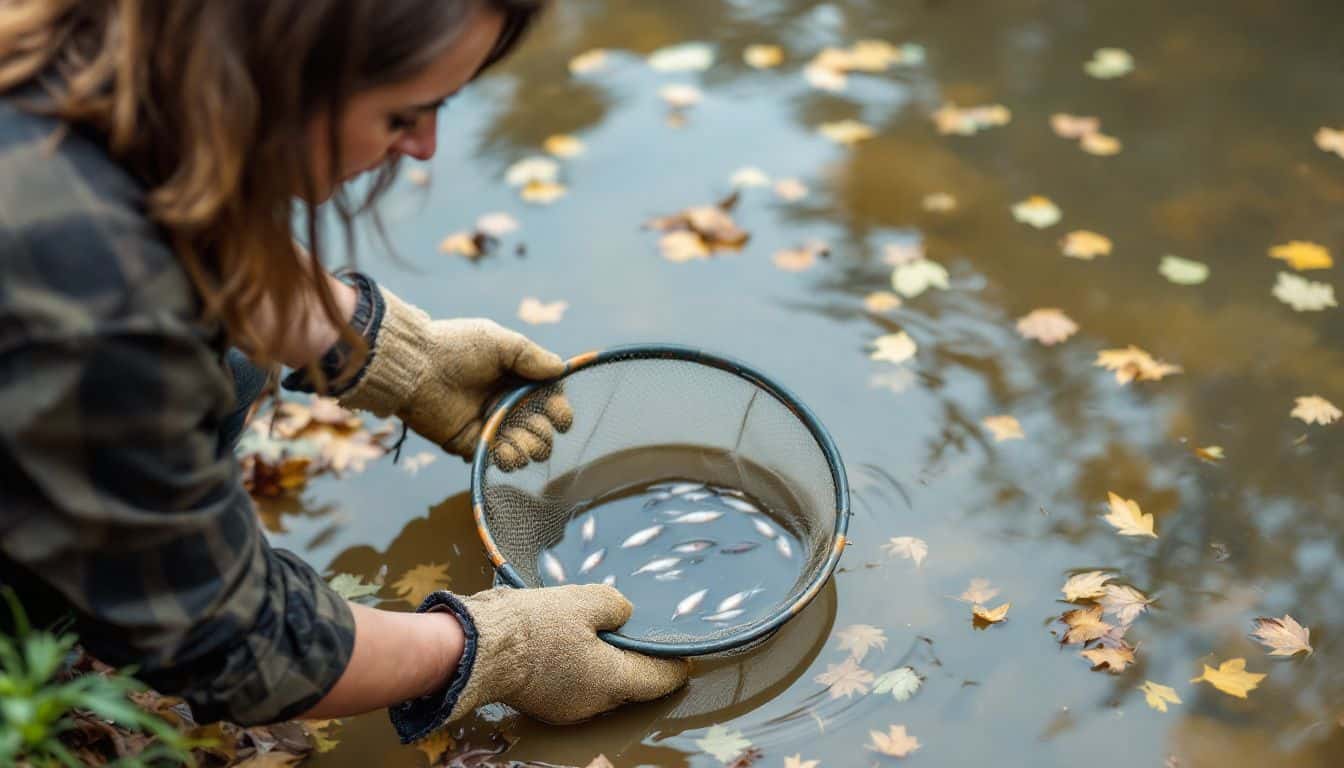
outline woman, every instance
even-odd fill
[[[345,226],[384,189],[402,155],[426,161],[435,151],[437,109],[516,44],[542,0],[33,0],[0,3],[0,577],[34,610],[55,607],[73,614],[87,647],[110,664],[134,664],[147,683],[188,700],[198,717],[250,724],[293,718],[342,716],[388,706],[402,739],[415,739],[487,702],[503,702],[546,721],[575,722],[625,702],[663,696],[685,682],[686,665],[615,650],[595,635],[628,619],[631,606],[616,590],[598,585],[432,596],[413,614],[380,611],[342,601],[307,565],[262,538],[227,437],[250,365],[226,366],[228,347],[244,348],[255,362],[294,367],[286,386],[330,391],[347,406],[400,417],[411,428],[460,456],[473,451],[485,406],[509,376],[543,379],[563,372],[561,358],[486,320],[432,320],[358,272],[338,280],[324,270],[316,206],[328,202]],[[496,453],[513,463],[546,456],[552,428],[569,426],[567,405],[556,401],[527,428],[502,436]],[[372,171],[369,198],[352,204],[342,185]],[[293,245],[296,202],[308,250]]]

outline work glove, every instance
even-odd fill
[[[566,724],[584,720],[625,703],[651,700],[671,693],[687,682],[689,663],[681,659],[660,659],[616,648],[596,636],[599,630],[617,630],[629,617],[633,607],[615,588],[597,583],[533,589],[497,588],[462,598],[441,590],[428,596],[418,611],[451,611],[463,626],[466,642],[457,672],[447,690],[398,705],[390,710],[391,720],[404,742],[418,740],[450,721],[466,716],[487,703],[502,703],[547,723]]]
[[[447,451],[469,459],[474,454],[487,412],[504,390],[523,379],[542,380],[557,377],[565,371],[565,361],[516,332],[485,319],[431,320],[426,313],[379,286],[385,308],[371,348],[371,357],[357,382],[338,398],[342,406],[370,411],[379,416],[397,416],[412,430],[443,447]],[[554,431],[566,432],[573,422],[572,408],[557,387],[528,415],[502,430],[492,446],[495,462],[503,469],[517,469],[532,460],[543,461],[550,456]]]

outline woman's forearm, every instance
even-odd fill
[[[307,252],[296,245],[300,257],[306,266],[321,270],[321,278],[329,288],[335,303],[340,324],[334,324],[325,311],[314,286],[304,281],[303,289],[295,298],[295,306],[283,328],[273,306],[264,304],[258,308],[253,319],[257,330],[263,337],[281,341],[274,350],[279,362],[291,368],[300,369],[318,360],[339,338],[341,328],[349,323],[355,309],[357,297],[355,289],[326,272],[320,265],[315,264]]]
[[[383,611],[352,603],[356,629],[354,649],[349,663],[336,684],[325,697],[301,717],[320,719],[347,716],[385,707],[441,689],[452,679],[463,649],[464,635],[458,620],[448,613],[408,613]]]

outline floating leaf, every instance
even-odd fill
[[[1106,591],[1106,583],[1114,577],[1107,572],[1098,570],[1074,575],[1067,580],[1061,590],[1069,602],[1075,602],[1082,599],[1090,599],[1102,596]]]
[[[699,236],[689,231],[675,231],[667,234],[660,238],[659,243],[660,250],[667,260],[679,263],[697,259],[704,259],[709,257],[710,251]]]
[[[437,460],[437,455],[426,451],[422,451],[414,455],[405,457],[400,463],[401,467],[409,474],[414,475],[421,469]]]
[[[439,244],[438,249],[441,253],[449,255],[458,254],[473,259],[479,257],[484,252],[484,243],[478,234],[474,232],[456,232],[444,238]]]
[[[516,162],[507,168],[505,172],[505,180],[511,186],[523,187],[533,183],[555,183],[559,177],[560,165],[551,157],[537,155],[524,158]]]
[[[1020,424],[1016,418],[1010,415],[998,415],[985,418],[982,423],[993,435],[997,443],[1013,439],[1024,439],[1025,437]]]
[[[543,302],[535,297],[525,297],[520,304],[517,314],[520,319],[529,324],[550,324],[560,322],[569,305],[566,301],[560,300],[549,302]]]
[[[773,255],[772,260],[775,267],[783,271],[796,272],[804,271],[811,268],[815,265],[817,252],[809,248],[804,247],[800,248],[779,250]]]
[[[927,544],[923,539],[907,536],[891,537],[888,542],[882,545],[884,550],[892,556],[913,560],[918,567],[927,556],[928,548]]]
[[[1158,271],[1171,282],[1180,285],[1197,285],[1206,281],[1210,271],[1207,264],[1170,255],[1166,255],[1162,259]]]
[[[1087,74],[1098,79],[1111,79],[1121,77],[1131,72],[1134,67],[1133,57],[1125,50],[1117,48],[1102,48],[1095,51],[1092,59],[1084,64],[1084,68]]]
[[[1333,264],[1332,258],[1325,247],[1315,243],[1304,241],[1291,241],[1287,243],[1271,247],[1269,251],[1270,257],[1288,262],[1293,269],[1300,271],[1330,268]]]
[[[572,58],[568,64],[569,71],[575,75],[583,75],[592,73],[605,68],[608,58],[607,51],[603,49],[592,49],[579,54]]]
[[[793,202],[805,198],[809,192],[807,185],[799,179],[790,177],[778,180],[774,185],[774,192],[777,197],[786,202]]]
[[[1109,523],[1118,530],[1121,535],[1132,536],[1145,536],[1157,538],[1154,528],[1154,519],[1152,513],[1142,513],[1138,504],[1133,500],[1127,500],[1112,492],[1108,492],[1110,511],[1104,518]]]
[[[784,58],[784,53],[783,49],[775,45],[756,44],[747,46],[743,53],[743,60],[749,66],[756,69],[767,69],[775,67],[781,64]]]
[[[786,756],[785,761],[784,768],[817,768],[819,761],[815,760],[803,760],[800,753],[790,756]]]
[[[351,600],[376,594],[381,590],[381,585],[366,582],[363,577],[347,573],[338,573],[328,581],[330,587],[343,598]]]
[[[1108,238],[1097,233],[1086,230],[1077,230],[1067,234],[1060,242],[1064,256],[1085,260],[1091,260],[1098,256],[1110,255],[1112,248],[1112,241]]]
[[[804,77],[811,86],[817,89],[835,93],[844,91],[847,86],[848,79],[845,73],[825,67],[813,65],[808,65],[803,70]]]
[[[609,759],[603,754],[598,754],[585,768],[615,768]],[[433,765],[432,760],[430,765]]]
[[[533,181],[525,184],[520,193],[521,198],[526,202],[540,204],[549,204],[566,195],[567,189],[564,185],[548,182]]]
[[[1121,672],[1134,661],[1135,649],[1122,641],[1117,646],[1105,646],[1081,651],[1080,656],[1092,663],[1095,668],[1106,668],[1113,673]]]
[[[710,754],[723,763],[727,763],[732,760],[745,750],[752,747],[752,742],[746,738],[740,731],[720,725],[715,725],[710,727],[702,738],[695,740],[695,744],[703,751]]]
[[[1179,704],[1181,700],[1173,688],[1147,680],[1137,689],[1144,693],[1147,704],[1152,708],[1161,712],[1168,712],[1168,703]]]
[[[848,119],[839,121],[823,123],[817,130],[821,135],[835,142],[845,146],[851,146],[861,141],[869,139],[876,135],[872,127],[860,121]]]
[[[1316,423],[1323,425],[1331,424],[1344,414],[1329,401],[1316,395],[1295,398],[1295,406],[1289,415],[1303,421],[1308,424]]]
[[[1154,601],[1132,586],[1108,584],[1098,601],[1106,613],[1115,616],[1122,625],[1129,625]]]
[[[902,303],[901,299],[893,293],[886,291],[877,291],[869,294],[863,300],[865,308],[870,312],[879,313],[883,313],[900,307]]]
[[[1246,699],[1249,692],[1257,687],[1260,681],[1265,678],[1267,674],[1247,672],[1245,658],[1233,658],[1224,662],[1216,669],[1203,664],[1203,673],[1198,677],[1191,679],[1190,682],[1206,682],[1223,692],[1238,698]]]
[[[904,758],[920,747],[918,740],[906,732],[905,725],[891,725],[887,734],[874,730],[870,732],[870,743],[867,747],[884,755],[900,758]]]
[[[987,128],[1004,125],[1011,121],[1011,111],[1002,105],[986,105],[964,108],[959,108],[949,103],[939,108],[932,116],[939,134],[968,136],[973,135]]]
[[[1050,124],[1053,131],[1059,137],[1069,139],[1079,139],[1087,135],[1095,133],[1100,129],[1100,119],[1093,116],[1078,116],[1065,113],[1057,113],[1050,116]]]
[[[924,210],[937,213],[947,213],[956,209],[958,205],[956,198],[952,195],[948,193],[931,193],[922,198],[921,205]]]
[[[890,693],[897,702],[903,702],[909,699],[918,691],[924,679],[916,673],[914,669],[908,666],[903,666],[885,673],[877,677],[874,683],[873,690],[874,694]]]
[[[1285,614],[1281,619],[1261,617],[1254,619],[1253,637],[1271,650],[1270,656],[1293,656],[1301,651],[1309,655],[1313,653],[1313,649],[1309,642],[1310,630],[1299,623],[1289,615]]]
[[[448,566],[429,563],[416,566],[408,570],[395,582],[391,585],[399,598],[417,606],[431,593],[446,587],[449,583]]]
[[[1183,371],[1181,367],[1156,360],[1143,350],[1132,345],[1124,349],[1109,349],[1100,351],[1094,364],[1114,372],[1117,382],[1125,384],[1135,380],[1144,381],[1148,380],[1155,381]]]
[[[868,386],[872,388],[885,388],[895,394],[901,394],[916,383],[916,375],[908,368],[902,367],[891,371],[870,375]]]
[[[368,462],[378,459],[387,454],[387,449],[377,442],[367,433],[357,433],[349,436],[332,433],[317,433],[312,438],[320,447],[324,465],[338,475],[347,471],[360,472],[364,471]]]
[[[457,745],[448,728],[441,728],[432,732],[424,738],[414,742],[415,748],[426,755],[429,765],[436,765],[443,754]]]
[[[978,578],[971,578],[968,588],[957,598],[963,601],[978,604],[985,603],[992,599],[999,594],[1000,590],[992,585],[988,579]]]
[[[1018,333],[1025,338],[1035,340],[1046,346],[1051,346],[1066,340],[1078,331],[1078,325],[1059,308],[1039,308],[1018,319],[1016,326]]]
[[[687,84],[669,84],[660,88],[658,93],[661,99],[671,107],[675,109],[684,109],[698,104],[703,98],[703,93],[695,86]]]
[[[1224,449],[1220,446],[1213,445],[1213,446],[1196,447],[1193,452],[1201,459],[1211,462],[1216,462],[1221,461],[1225,458]]]
[[[1321,127],[1316,133],[1314,137],[1315,142],[1319,149],[1339,155],[1340,157],[1344,157],[1344,130],[1338,130],[1325,127]]]
[[[1272,290],[1273,295],[1281,301],[1292,306],[1295,311],[1320,311],[1337,305],[1332,285],[1313,281],[1293,274],[1280,272],[1277,277],[1277,281]]]
[[[1063,639],[1065,644],[1075,644],[1084,643],[1101,638],[1106,635],[1114,628],[1102,620],[1102,608],[1099,604],[1084,608],[1066,611],[1061,618],[1068,627]]]
[[[992,624],[1004,621],[1012,603],[1006,602],[996,608],[990,609],[982,605],[977,604],[972,606],[972,612],[973,618],[986,623]]]
[[[648,66],[659,72],[686,72],[707,70],[713,63],[715,58],[714,47],[700,42],[688,42],[659,49],[648,56]]]
[[[545,139],[543,143],[543,149],[550,154],[558,157],[567,158],[582,154],[586,150],[583,142],[578,138],[568,134],[555,134]]]
[[[678,262],[707,257],[714,249],[736,250],[741,248],[749,238],[749,234],[737,226],[728,212],[736,205],[739,192],[735,192],[727,198],[714,205],[701,205],[687,208],[673,215],[660,217],[645,222],[644,227],[669,233],[660,240],[660,246],[666,259]]]
[[[928,259],[920,259],[913,262],[897,266],[892,273],[892,284],[895,291],[906,298],[914,298],[932,287],[946,290],[949,286],[947,270],[938,263]]]
[[[1043,196],[1034,195],[1012,206],[1013,219],[1039,229],[1047,228],[1058,222],[1061,216],[1061,211],[1050,199]]]
[[[1112,156],[1118,154],[1123,148],[1122,142],[1118,138],[1097,132],[1084,135],[1080,140],[1080,147],[1089,154],[1096,156]]]
[[[508,213],[500,212],[481,215],[476,222],[476,228],[477,232],[496,238],[515,231],[519,228],[519,224],[515,218]]]
[[[851,697],[856,694],[865,696],[869,691],[869,685],[875,681],[872,673],[860,667],[853,657],[848,657],[840,664],[828,664],[826,672],[817,675],[814,680],[830,689],[830,698],[835,699],[842,697]]]
[[[853,624],[839,630],[836,634],[841,650],[849,650],[853,659],[857,662],[861,662],[869,650],[875,647],[881,649],[885,648],[887,638],[882,629],[871,625],[863,624]]]
[[[873,340],[876,348],[870,355],[870,359],[899,363],[905,362],[916,354],[917,346],[913,339],[905,332],[901,331],[895,334],[888,334]]]
[[[730,182],[734,188],[753,187],[762,187],[769,186],[770,182],[769,178],[761,169],[751,166],[746,166],[735,171],[731,177]]]

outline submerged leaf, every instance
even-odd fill
[[[1010,415],[997,415],[983,419],[982,423],[993,435],[996,442],[1001,442],[1013,439],[1024,439],[1025,437],[1020,424],[1016,418]]]
[[[1051,114],[1050,123],[1053,132],[1059,137],[1069,139],[1079,139],[1100,130],[1100,119],[1094,116],[1080,116],[1064,113]]]
[[[1339,155],[1340,157],[1344,157],[1344,129],[1338,130],[1326,127],[1322,127],[1315,133],[1314,140],[1319,149]]]
[[[897,702],[902,702],[911,698],[921,686],[923,679],[910,666],[903,666],[885,673],[876,678],[873,688],[873,694],[890,693]]]
[[[715,725],[710,727],[702,738],[695,740],[695,744],[702,750],[712,755],[721,762],[726,764],[743,751],[752,747],[752,742],[746,738],[740,731],[720,725]]]
[[[1103,517],[1109,523],[1122,535],[1131,536],[1145,536],[1157,538],[1154,528],[1154,519],[1152,513],[1142,513],[1138,504],[1133,500],[1127,500],[1112,492],[1108,492],[1110,512]]]
[[[1238,698],[1246,699],[1249,692],[1257,687],[1260,681],[1268,675],[1249,672],[1245,670],[1246,662],[1244,658],[1234,658],[1221,663],[1217,669],[1204,664],[1202,674],[1198,677],[1191,679],[1190,682],[1206,682],[1223,692]]]
[[[797,178],[790,177],[778,180],[774,185],[773,191],[778,198],[787,202],[795,202],[804,198],[808,195],[809,190],[806,184],[801,180]]]
[[[1311,631],[1299,623],[1289,615],[1285,614],[1281,619],[1260,617],[1254,620],[1255,627],[1252,636],[1271,650],[1270,656],[1293,656],[1302,651],[1309,655],[1314,652],[1309,640]]]
[[[851,697],[856,694],[863,695],[869,693],[869,685],[875,681],[872,673],[860,667],[855,659],[851,656],[846,658],[841,664],[828,664],[826,672],[817,675],[814,680],[830,689],[830,697],[834,699],[842,697]]]
[[[381,590],[381,585],[368,583],[360,576],[347,573],[339,573],[332,577],[328,583],[333,590],[342,597],[348,600],[352,600],[362,597],[374,595]]]
[[[876,291],[865,296],[863,302],[866,309],[871,312],[878,313],[883,313],[898,308],[902,305],[901,299],[896,295],[888,291]]]
[[[1112,156],[1118,154],[1123,148],[1122,142],[1118,138],[1097,132],[1085,134],[1080,140],[1080,147],[1089,154],[1097,156]]]
[[[537,155],[524,158],[516,162],[505,171],[505,180],[511,186],[523,187],[533,183],[555,183],[559,177],[560,165],[551,157]]]
[[[854,661],[861,662],[869,650],[875,647],[880,649],[885,648],[887,638],[883,630],[875,626],[864,624],[852,624],[835,633],[841,650],[849,650]]]
[[[967,602],[978,604],[987,602],[999,594],[1000,590],[992,585],[988,579],[976,577],[971,579],[968,587],[957,599]]]
[[[906,732],[905,725],[891,725],[885,734],[879,731],[870,731],[870,743],[867,747],[884,755],[900,758],[905,757],[920,747],[918,740]]]
[[[1181,700],[1173,688],[1146,680],[1138,689],[1144,693],[1147,704],[1152,708],[1161,712],[1168,712],[1168,703],[1180,704]]]
[[[817,768],[819,761],[815,760],[803,760],[799,752],[794,755],[785,757],[784,768]]]
[[[927,544],[923,539],[907,536],[891,537],[888,542],[882,545],[883,549],[891,556],[913,560],[918,567],[927,556],[928,548]]]
[[[1295,406],[1289,415],[1303,421],[1308,424],[1314,423],[1324,425],[1330,424],[1340,418],[1343,413],[1329,401],[1316,395],[1295,398]]]
[[[956,209],[958,205],[956,198],[952,194],[939,192],[926,195],[922,198],[921,207],[927,211],[937,213],[947,213]]]
[[[543,149],[550,154],[558,157],[567,158],[582,154],[585,149],[583,142],[574,136],[566,134],[554,134],[543,141]]]
[[[762,187],[769,186],[770,182],[769,177],[759,168],[752,166],[744,166],[733,173],[730,180],[731,185],[736,188],[749,187]]]
[[[592,73],[605,68],[607,61],[607,51],[603,49],[592,49],[579,54],[571,59],[568,64],[569,71],[575,75],[583,75]]]

